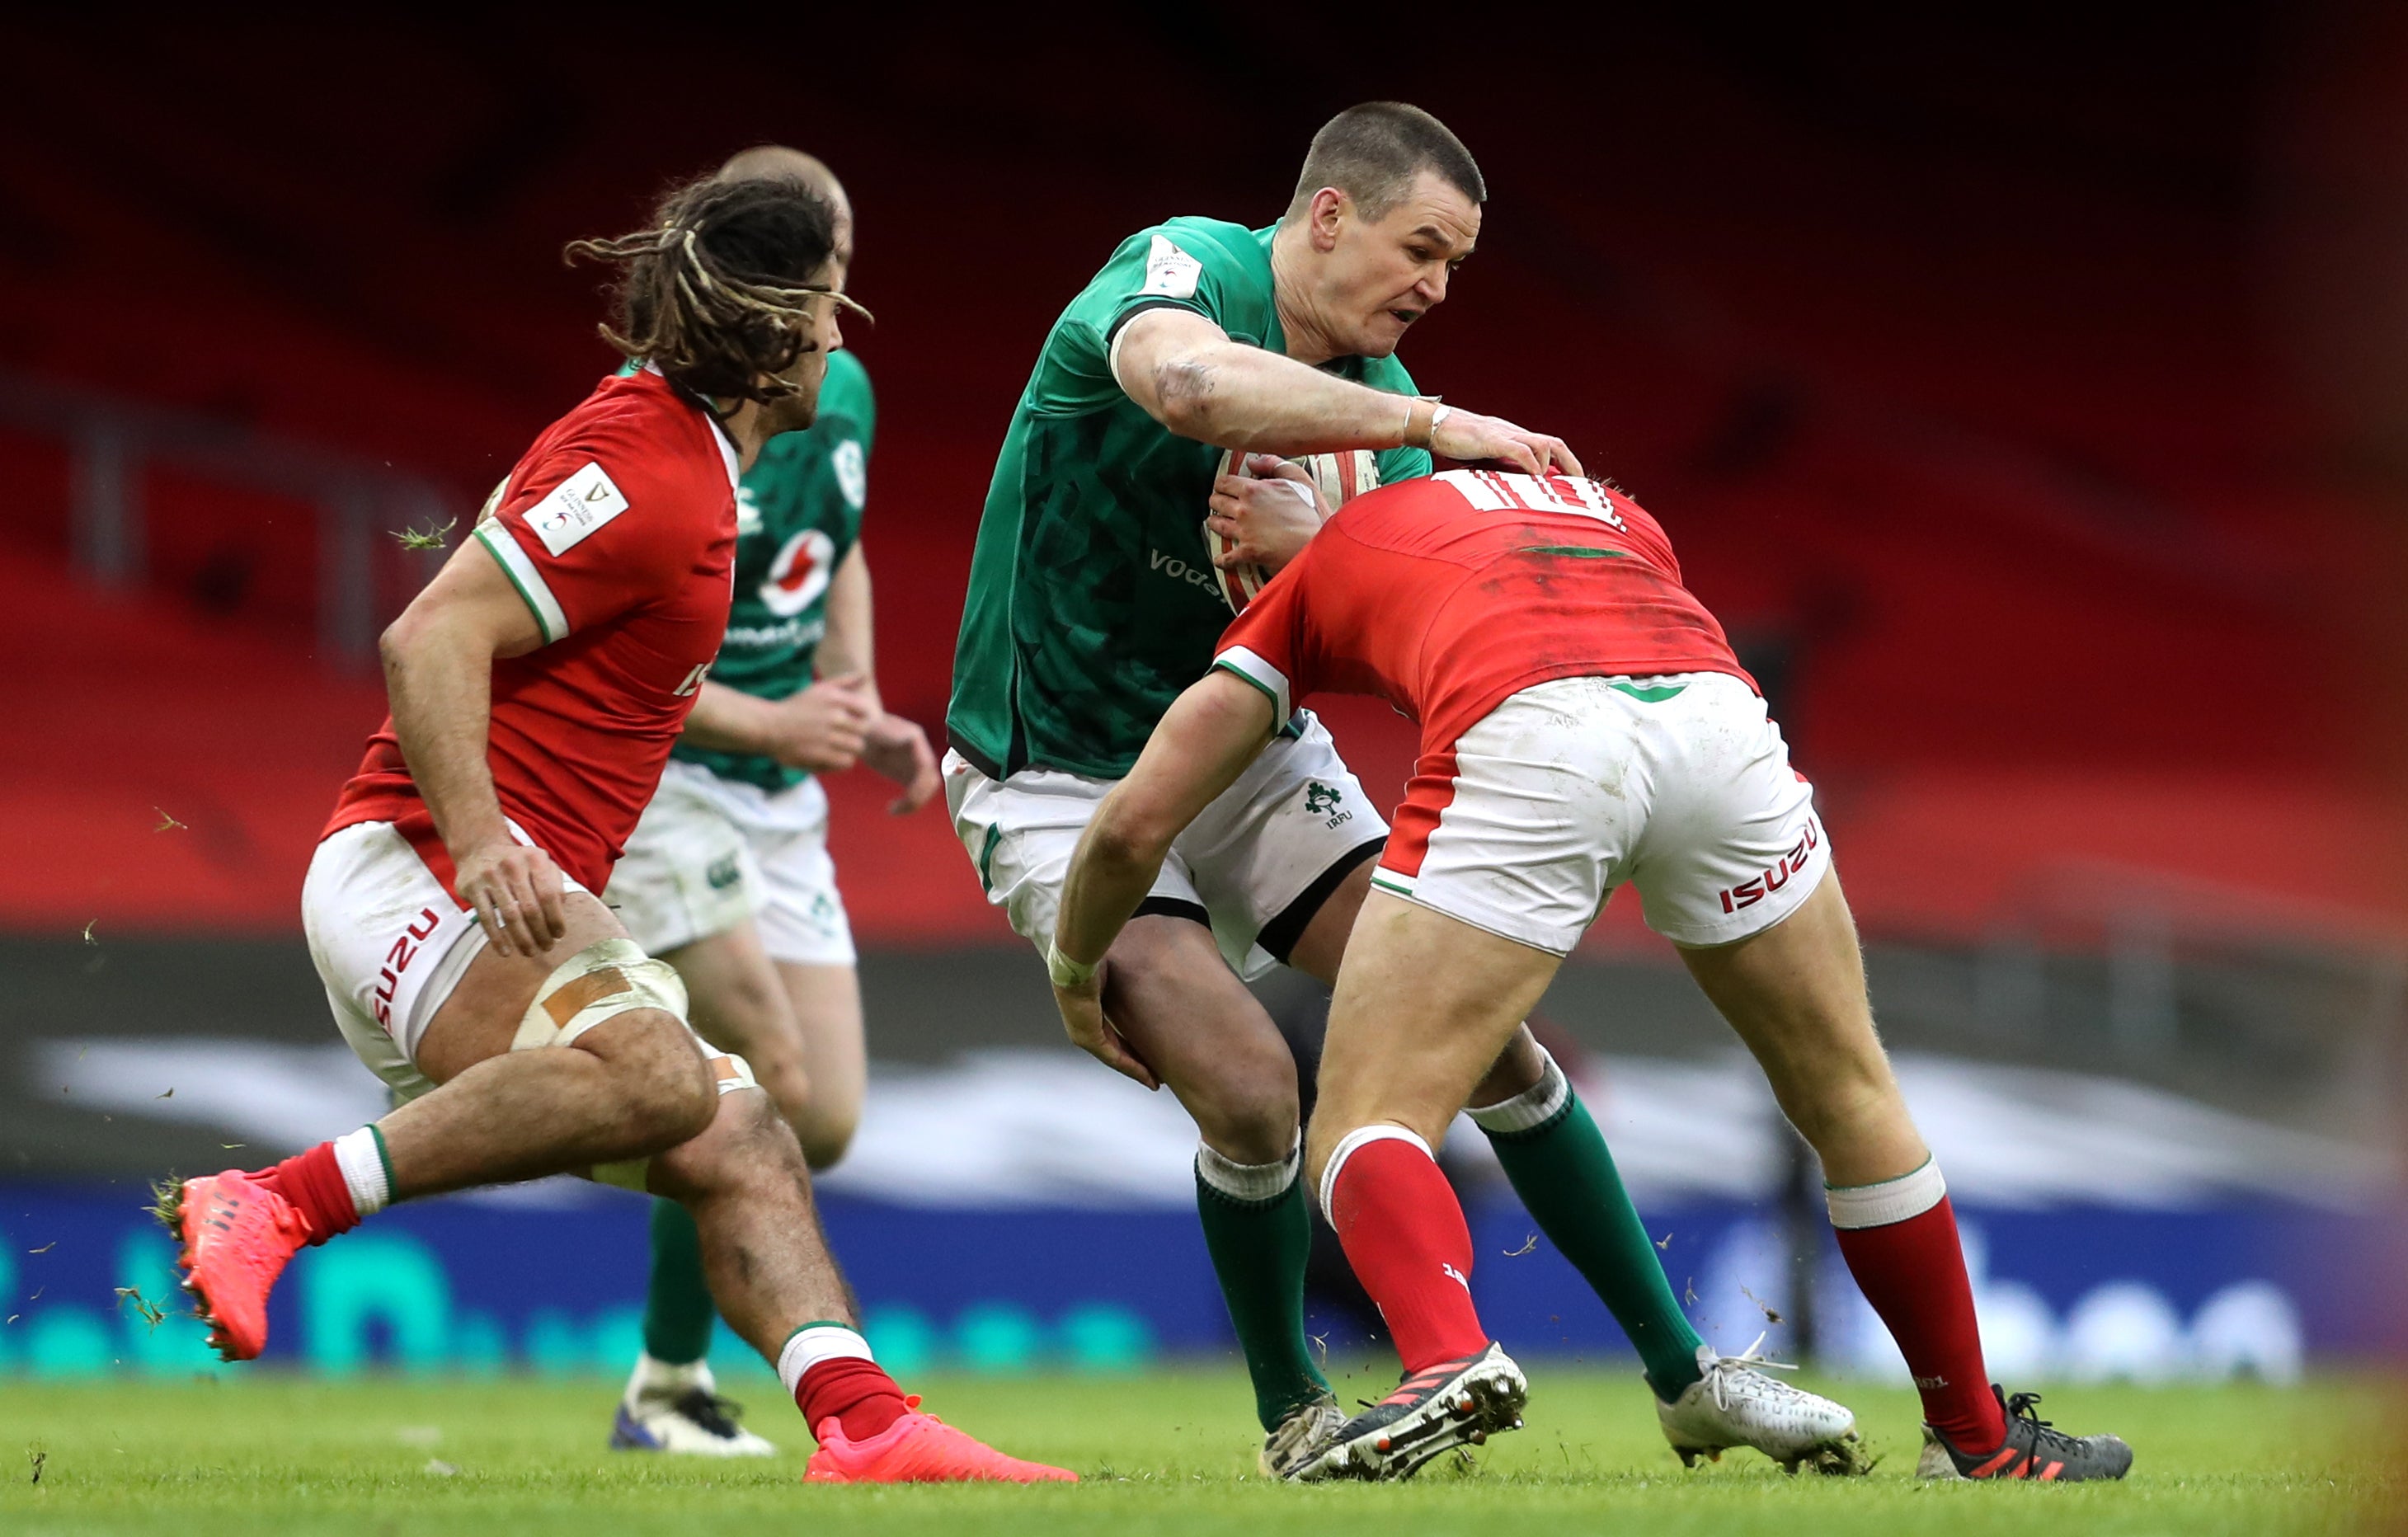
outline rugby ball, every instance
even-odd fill
[[[1376,456],[1369,451],[1357,450],[1303,455],[1292,460],[1307,471],[1319,496],[1321,507],[1331,514],[1354,497],[1380,484]],[[1268,579],[1268,573],[1254,562],[1225,568],[1219,563],[1227,544],[1207,523],[1203,534],[1220,591],[1234,612],[1241,612]],[[1215,481],[1223,474],[1254,479],[1247,466],[1248,453],[1225,450],[1215,467]]]

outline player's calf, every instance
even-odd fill
[[[813,1482],[1076,1481],[1068,1472],[1007,1457],[919,1409],[875,1360],[853,1320],[856,1306],[819,1228],[799,1144],[766,1095],[750,1092],[726,1095],[710,1129],[652,1161],[651,1188],[682,1201],[695,1215],[715,1299],[729,1325],[771,1361],[820,1444],[805,1473]]]

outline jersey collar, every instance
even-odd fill
[[[689,399],[711,427],[732,491],[740,485],[740,454],[731,437],[715,413],[695,398]],[[641,366],[641,371],[663,379],[664,382],[669,384],[673,392],[682,395],[687,394],[666,379],[657,366],[648,361]]]

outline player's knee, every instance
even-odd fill
[[[1254,1164],[1283,1159],[1293,1151],[1301,1113],[1296,1066],[1283,1040],[1274,1035],[1231,1041],[1225,1049],[1211,1053],[1178,1086],[1207,1143],[1234,1161]]]
[[[795,1127],[799,1136],[812,1113],[812,1083],[798,1053],[782,1050],[761,1055],[747,1054],[747,1060],[753,1070],[755,1080],[766,1092],[781,1116]]]
[[[750,1061],[765,1055],[764,1047],[770,1039],[792,1033],[788,1004],[772,978],[766,979],[746,969],[714,985],[709,997],[710,1023],[721,1025],[734,1048],[743,1050]]]
[[[701,1130],[653,1158],[653,1193],[683,1198],[719,1193],[740,1187],[792,1187],[808,1177],[796,1138],[767,1095],[752,1089],[717,1096],[712,1116]]]
[[[724,1184],[744,1186],[761,1199],[782,1199],[809,1186],[809,1171],[796,1134],[766,1094],[744,1093],[726,1096],[721,1122],[727,1133],[720,1147],[726,1166],[720,1175]]]
[[[632,1142],[654,1152],[695,1138],[711,1124],[719,1097],[715,1082],[687,1027],[673,1015],[659,1010],[625,1014],[622,1029],[594,1031],[578,1044],[599,1055],[609,1068],[618,1114]]]
[[[790,1118],[806,1161],[813,1171],[824,1171],[836,1166],[847,1152],[858,1128],[858,1107],[811,1105],[802,1115]]]
[[[1238,1061],[1219,1065],[1210,1088],[1187,1096],[1205,1143],[1233,1161],[1243,1164],[1259,1164],[1285,1159],[1295,1147],[1299,1117],[1299,1103],[1292,1062],[1283,1059],[1279,1063]]]
[[[1903,1119],[1906,1112],[1894,1079],[1884,1063],[1873,1063],[1831,1066],[1797,1083],[1777,1086],[1777,1095],[1784,1113],[1809,1143],[1821,1152],[1870,1131],[1886,1131],[1892,1119]]]

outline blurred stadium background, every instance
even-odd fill
[[[695,33],[507,19],[296,34],[276,24],[10,24],[0,138],[0,643],[22,691],[0,744],[0,1376],[205,1369],[197,1330],[149,1329],[119,1292],[167,1293],[168,1247],[140,1218],[148,1177],[279,1156],[374,1114],[380,1091],[334,1035],[297,928],[298,881],[334,794],[382,711],[373,639],[434,566],[394,536],[464,523],[528,439],[607,369],[592,275],[560,266],[565,239],[630,228],[662,183],[761,140],[818,151],[846,179],[862,221],[854,290],[880,316],[853,338],[882,395],[867,532],[887,702],[938,731],[973,528],[1000,432],[1046,325],[1123,234],[1174,212],[1275,218],[1312,128],[1351,100],[1397,95],[1439,112],[1477,153],[1494,189],[1479,255],[1406,353],[1425,386],[1560,434],[1666,520],[1695,589],[1728,622],[1816,781],[1869,945],[1877,1008],[1979,1247],[1994,1367],[2018,1380],[2269,1375],[2397,1347],[2408,927],[2402,593],[2408,479],[2408,15],[2379,6],[2202,5],[2172,14],[1857,22],[1728,8],[1464,44],[1393,22],[1378,41],[1291,7],[1057,13],[1010,35],[863,12],[714,50]],[[986,906],[938,810],[897,824],[860,772],[830,784],[877,1059],[865,1131],[824,1199],[882,1354],[901,1364],[1113,1369],[1231,1348],[1192,1214],[1184,1119],[1062,1047],[1039,970]],[[1752,1069],[1629,905],[1615,903],[1545,1006],[1710,1336],[1873,1372],[1894,1362],[1797,1194],[1810,1177]],[[632,1198],[552,1184],[408,1208],[296,1270],[270,1354],[317,1368],[619,1370],[632,1354],[644,1246]],[[1455,1173],[1473,1197],[1484,1313],[1514,1345],[1612,1359],[1612,1327],[1465,1139]],[[1394,798],[1412,738],[1384,709],[1335,700],[1325,712],[1367,783]],[[1336,1350],[1369,1333],[1335,1273],[1319,1306]],[[1320,999],[1284,984],[1271,1001],[1308,1044]]]

